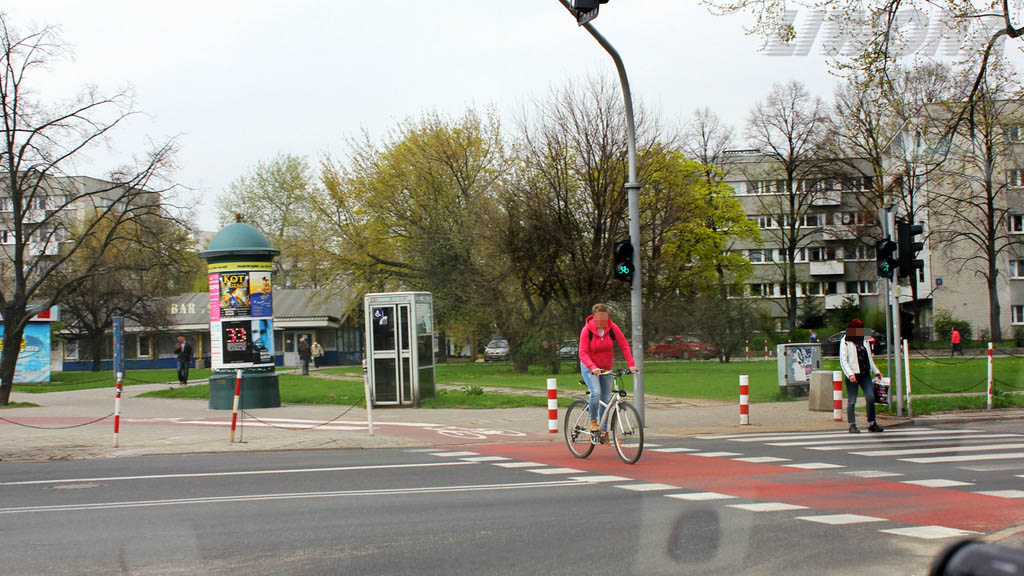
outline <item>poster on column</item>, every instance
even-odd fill
[[[249,287],[251,310],[251,317],[268,317],[272,316],[272,297],[271,272],[267,271],[253,271],[249,273]]]
[[[251,316],[249,276],[249,272],[220,273],[220,313],[222,318],[243,317]]]
[[[228,368],[251,367],[268,367],[274,365],[272,319],[258,319],[226,320],[221,321],[220,337],[223,352],[221,360],[222,366]]]

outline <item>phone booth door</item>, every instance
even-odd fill
[[[374,403],[380,405],[409,404],[413,402],[411,365],[410,328],[410,306],[406,304],[371,305],[370,314],[372,324],[371,333],[373,387]]]

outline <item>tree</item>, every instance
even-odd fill
[[[117,238],[106,245],[101,240],[114,220],[109,216],[99,216],[105,221],[89,227],[89,217],[71,230],[91,228],[91,234],[72,239],[81,248],[50,278],[53,284],[67,287],[61,301],[66,332],[89,343],[83,353],[92,359],[92,371],[99,371],[114,318],[119,316],[154,330],[166,327],[168,318],[161,296],[175,295],[189,289],[189,281],[203,269],[188,232],[173,222],[160,219],[147,222],[137,221],[122,225]],[[91,266],[98,274],[82,274]]]
[[[775,84],[765,100],[755,105],[750,114],[747,125],[747,138],[751,147],[759,149],[768,161],[756,165],[746,176],[752,185],[756,186],[761,217],[770,219],[773,225],[761,228],[769,244],[780,246],[783,258],[778,267],[785,290],[782,305],[791,331],[797,327],[798,304],[796,290],[798,280],[796,264],[797,253],[818,229],[804,225],[804,220],[816,196],[824,191],[825,179],[813,180],[821,174],[819,148],[826,127],[827,113],[820,99],[811,95],[800,82],[791,81],[785,84]]]
[[[1019,89],[1019,81],[1003,62],[991,62],[975,101],[975,130],[963,125],[951,142],[953,151],[938,173],[938,185],[933,187],[929,205],[929,236],[960,272],[967,270],[985,279],[988,289],[991,337],[997,341],[1002,339],[999,289],[1000,261],[1008,254],[1018,251],[1023,242],[1010,229],[1011,213],[1015,212],[1018,194],[1010,189],[1019,170],[1019,161],[1006,127],[1021,119],[1021,101],[1015,98]]]
[[[222,224],[234,222],[236,214],[242,214],[246,222],[256,227],[265,234],[273,247],[281,251],[274,261],[274,282],[284,287],[305,286],[315,288],[323,287],[323,272],[316,259],[321,244],[311,232],[310,225],[315,184],[315,178],[306,159],[283,153],[269,161],[261,161],[252,169],[232,182],[226,194],[218,198],[218,212]]]
[[[686,157],[706,166],[705,177],[709,182],[722,173],[724,152],[733,147],[734,137],[734,132],[732,127],[722,123],[721,119],[708,107],[695,111],[685,127],[682,140],[683,144],[682,150]]]
[[[166,171],[172,167],[173,140],[157,146],[133,164],[112,171],[105,180],[68,176],[76,159],[109,139],[115,128],[135,113],[130,93],[121,91],[107,97],[94,88],[84,89],[75,100],[53,105],[39,100],[32,83],[37,73],[45,71],[50,63],[66,53],[56,30],[47,27],[21,35],[0,13],[0,118],[3,122],[3,141],[0,145],[0,198],[11,209],[4,221],[10,240],[0,253],[0,305],[5,329],[3,350],[0,354],[0,406],[8,403],[24,329],[37,306],[45,308],[61,301],[79,282],[105,273],[100,256],[121,237],[124,227],[172,218],[166,196],[172,189],[166,182]],[[79,212],[94,209],[98,217],[80,229],[80,237],[95,237],[94,258],[85,257],[80,244],[65,242]],[[83,256],[77,273],[58,282],[56,271],[78,256]]]

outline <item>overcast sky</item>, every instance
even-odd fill
[[[325,153],[345,157],[347,139],[364,130],[376,138],[400,121],[433,109],[458,117],[468,107],[494,105],[507,123],[517,109],[568,80],[603,74],[615,79],[613,61],[556,0],[513,0],[487,3],[479,0],[181,1],[176,2],[16,0],[5,9],[10,23],[22,30],[44,24],[60,26],[64,40],[74,50],[74,61],[58,65],[35,85],[42,95],[65,95],[89,82],[108,92],[129,85],[145,117],[137,117],[116,134],[113,147],[128,154],[150,140],[179,136],[177,181],[197,192],[201,228],[216,230],[215,198],[259,161],[284,153],[308,156],[313,164]],[[761,52],[762,40],[743,33],[749,18],[713,16],[694,0],[610,0],[593,23],[619,51],[625,63],[635,99],[656,110],[666,122],[681,123],[696,109],[707,105],[740,132],[752,104],[765,97],[773,83],[797,78],[827,100],[835,82],[819,49],[806,56],[770,56]],[[108,170],[102,153],[93,153],[93,177]]]

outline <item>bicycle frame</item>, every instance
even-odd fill
[[[609,421],[614,409],[625,395],[625,391],[621,386],[621,379],[622,375],[621,371],[615,372],[610,371],[596,376],[607,375],[613,375],[613,381],[609,402],[606,403],[598,398],[599,405],[604,408],[604,412],[598,423],[599,430],[598,434],[601,432],[609,432],[608,427]],[[588,391],[584,394],[584,398],[590,397],[590,391],[588,387]]]

